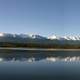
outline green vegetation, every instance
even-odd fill
[[[59,48],[64,49],[80,49],[80,44],[75,44],[77,45],[73,44],[60,44],[52,43],[54,44],[46,43],[42,44],[36,43],[11,43],[5,42],[1,42],[0,45],[0,47],[17,47],[30,48],[54,48],[55,49],[57,48],[61,49]]]

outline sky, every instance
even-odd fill
[[[80,0],[0,0],[0,32],[11,33],[20,33],[37,34],[44,35],[46,36],[55,34],[58,35],[80,35]]]

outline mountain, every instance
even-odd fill
[[[29,34],[16,34],[4,33],[0,33],[0,37],[10,37],[17,38],[18,37],[22,38],[26,38],[39,39],[43,39],[47,38],[39,35]]]
[[[59,36],[61,37],[53,35],[47,38],[53,40],[55,39],[60,40],[80,40],[80,36]]]
[[[37,35],[31,34],[16,34],[4,33],[0,33],[0,47],[7,47],[5,46],[10,47],[10,46],[15,47],[33,47],[37,48],[35,47],[44,48],[57,48],[55,47],[60,48],[67,48],[65,47],[70,48],[74,48],[72,47],[76,48],[80,48],[80,36],[59,36],[53,35],[48,37],[44,37],[40,35],[36,34]]]
[[[8,38],[12,37],[10,38],[22,38],[22,39],[26,38],[27,40],[27,38],[32,39],[44,39],[57,40],[80,40],[80,36],[59,36],[53,35],[48,37],[44,37],[40,35],[35,34],[37,35],[31,34],[16,34],[4,33],[0,33],[0,38],[4,37]]]
[[[39,44],[43,42],[46,42],[47,38],[39,35],[29,34],[16,34],[4,33],[0,33],[0,42],[3,43],[12,43],[10,44],[14,43],[23,44],[29,44],[27,45],[34,44]]]

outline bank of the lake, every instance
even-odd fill
[[[80,51],[80,49],[60,49],[48,48],[22,48],[10,47],[0,47],[0,50],[23,50],[36,51]]]

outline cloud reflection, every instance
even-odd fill
[[[49,61],[54,62],[59,61],[72,62],[76,61],[80,61],[80,56],[77,57],[75,56],[71,57],[47,57],[46,60]]]
[[[50,62],[62,61],[69,62],[80,61],[80,56],[76,57],[78,56],[68,57],[44,57],[46,58],[39,57],[41,58],[37,57],[27,57],[29,58],[25,57],[17,57],[19,58],[15,57],[9,57],[11,56],[7,57],[2,57],[0,58],[0,62],[5,61],[14,61],[12,62],[17,61],[25,61],[30,63],[43,60]]]
[[[0,62],[7,61],[11,61],[15,62],[16,61],[21,61],[19,62],[24,61],[25,61],[30,63],[38,61],[42,61],[43,60],[47,62],[55,62],[60,61],[69,62],[80,61],[80,52],[74,52],[76,51],[71,52],[73,51],[69,52],[65,51],[66,52],[63,51],[59,52],[61,51],[47,52],[39,52],[41,51],[37,52],[33,52],[29,51],[31,52],[25,51],[20,52],[22,51],[0,51]]]

